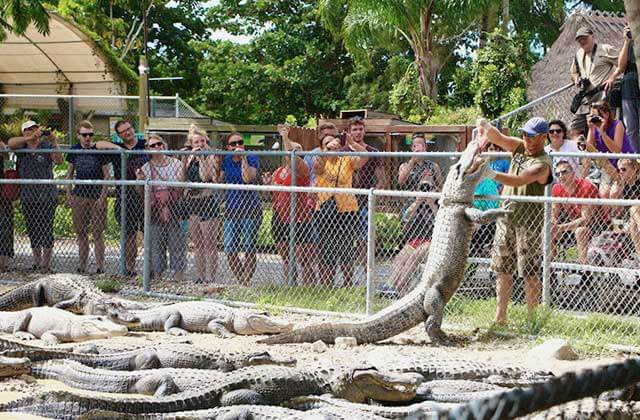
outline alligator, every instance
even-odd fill
[[[67,415],[79,415],[91,410],[104,410],[135,414],[155,412],[161,413],[209,408],[242,404],[277,405],[299,396],[330,393],[352,402],[364,402],[370,400],[405,402],[415,398],[417,389],[421,382],[421,375],[409,374],[393,374],[383,373],[369,366],[344,367],[295,368],[279,366],[259,366],[239,370],[229,374],[215,386],[202,390],[177,394],[152,400],[81,395],[73,392],[48,392],[22,398],[8,403],[0,404],[0,411],[16,411],[31,409],[36,405],[49,405],[66,401]]]
[[[423,383],[419,388],[417,392],[419,398],[437,402],[452,403],[463,403],[478,399],[489,398],[508,390],[508,388],[482,382],[465,380],[435,380]]]
[[[130,414],[97,410],[92,410],[78,417],[77,420],[164,420],[188,420],[202,419],[235,420],[306,420],[383,420],[384,418],[365,411],[359,411],[352,409],[345,409],[339,406],[325,406],[305,412],[298,411],[293,409],[275,406],[253,405],[237,405],[226,407],[219,407],[210,409],[168,413]],[[64,409],[55,412],[65,413]]]
[[[631,420],[640,418],[640,402],[618,401],[605,401],[591,398],[587,398],[559,405],[551,408],[522,418],[528,420],[548,420],[552,419],[575,420],[585,420],[589,419],[598,420]]]
[[[11,348],[0,351],[0,355],[7,357],[27,357],[33,362],[57,359],[69,359],[91,367],[113,370],[134,370],[164,368],[184,368],[218,370],[229,372],[244,367],[273,364],[290,366],[295,364],[296,360],[291,358],[274,356],[266,352],[256,352],[250,353],[232,352],[224,353],[202,349],[191,345],[170,343],[157,345],[126,351],[102,354],[75,353],[68,349],[51,349],[23,344],[18,344],[9,340],[8,344]],[[7,341],[0,338],[0,345]]]
[[[18,376],[29,373],[31,370],[31,361],[27,358],[20,358],[6,357],[0,356],[0,377],[13,377]]]
[[[425,358],[405,357],[399,360],[385,361],[384,370],[393,373],[418,373],[423,376],[425,382],[437,380],[466,380],[479,381],[504,387],[523,387],[546,382],[555,376],[551,372],[530,370],[517,366],[494,365],[484,362],[475,360],[452,358],[435,359]],[[367,362],[376,364],[371,360]]]
[[[425,268],[420,282],[413,291],[392,305],[373,315],[362,320],[351,322],[328,322],[314,325],[259,340],[259,343],[274,344],[312,342],[320,340],[326,343],[334,343],[337,337],[354,337],[359,344],[377,342],[394,336],[424,321],[427,334],[433,343],[448,344],[449,340],[441,328],[445,305],[455,293],[464,277],[474,223],[489,223],[511,211],[508,207],[483,211],[473,207],[474,192],[477,184],[486,176],[487,160],[479,157],[479,144],[475,139],[467,147],[456,164],[451,166],[442,190],[439,209],[436,216],[431,245]]]
[[[117,313],[119,318],[133,322],[137,320],[129,313],[129,308],[141,308],[137,303],[116,299],[105,294],[95,287],[83,275],[64,273],[58,273],[41,278],[20,286],[0,295],[0,311],[14,311],[26,309],[36,306],[52,306],[85,315],[108,315],[112,313]]]
[[[47,361],[34,363],[31,369],[31,375],[40,379],[54,379],[76,388],[101,392],[146,394],[158,397],[192,390],[201,389],[213,386],[226,377],[224,372],[200,369],[168,368],[133,371],[115,371],[92,368],[71,360],[51,360]]]
[[[218,303],[202,301],[190,301],[158,306],[142,310],[131,311],[137,320],[132,322],[125,319],[120,319],[119,313],[114,312],[111,317],[114,322],[124,324],[130,329],[146,331],[164,331],[173,335],[184,335],[190,332],[210,332],[225,337],[231,337],[232,333],[245,335],[269,334],[286,332],[292,329],[292,323],[277,320],[269,317],[266,313],[260,313],[233,308]]]
[[[412,404],[407,406],[389,406],[369,404],[354,403],[328,395],[312,395],[308,396],[297,397],[283,404],[286,407],[306,411],[319,408],[328,407],[338,407],[348,411],[368,413],[375,416],[379,416],[385,418],[405,418],[413,413],[435,413],[439,411],[443,411],[458,407],[460,404],[446,403],[442,403],[430,401],[426,401]]]
[[[125,335],[128,331],[126,326],[116,324],[101,316],[85,315],[77,315],[60,309],[48,307],[37,307],[20,311],[10,312],[0,312],[0,332],[11,333],[17,338],[29,340],[37,338],[41,338],[47,345],[53,345],[63,342],[77,342],[108,338]]]

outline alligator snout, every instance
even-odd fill
[[[31,361],[27,358],[16,358],[0,356],[0,377],[11,377],[20,375],[25,373],[29,373],[31,365]]]

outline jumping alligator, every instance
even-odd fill
[[[0,405],[0,411],[9,411],[32,410],[35,405],[49,405],[62,402],[67,403],[67,415],[79,415],[91,410],[103,410],[137,414],[155,412],[161,413],[211,408],[221,406],[245,404],[278,405],[295,397],[315,394],[320,395],[329,393],[352,402],[364,402],[370,399],[382,401],[409,401],[415,398],[417,389],[422,380],[419,374],[386,374],[367,366],[358,367],[312,368],[293,368],[278,366],[260,366],[258,367],[246,368],[230,373],[217,384],[207,389],[170,396],[152,400],[89,396],[68,392],[46,392]]]
[[[0,312],[0,332],[11,333],[17,338],[29,340],[37,338],[41,338],[47,345],[53,345],[63,342],[78,342],[96,339],[101,339],[124,335],[128,332],[127,327],[113,323],[109,320],[99,316],[87,315],[77,315],[60,309],[47,307],[39,307],[13,312]]]
[[[447,343],[447,336],[441,329],[444,308],[459,286],[464,276],[474,223],[489,223],[510,212],[507,208],[493,209],[482,211],[472,207],[476,185],[484,178],[488,161],[479,157],[479,146],[477,141],[472,141],[467,147],[456,164],[452,165],[445,181],[440,200],[440,206],[437,212],[430,250],[421,281],[413,291],[395,303],[370,317],[354,322],[329,322],[310,326],[263,339],[257,342],[269,344],[313,342],[320,340],[326,343],[334,343],[336,337],[355,337],[358,343],[372,343],[392,337],[424,321],[426,331],[432,342]]]
[[[18,344],[14,342],[0,339],[0,348],[5,342],[9,348],[0,352],[0,356],[11,357],[25,357],[34,362],[58,359],[69,359],[91,367],[113,370],[134,370],[164,368],[185,368],[219,370],[227,372],[249,366],[253,366],[273,364],[290,366],[295,364],[296,360],[291,358],[273,356],[267,352],[242,353],[238,352],[231,352],[225,353],[207,350],[184,344],[161,344],[128,351],[100,354],[75,353],[68,349],[50,349],[37,346]]]
[[[129,309],[142,307],[130,302],[129,306],[126,301],[113,298],[105,294],[95,287],[83,276],[77,274],[61,273],[47,276],[18,287],[0,295],[0,311],[14,311],[26,309],[36,306],[52,306],[85,315],[108,315],[116,312],[119,318],[133,323],[137,320],[129,313]]]
[[[114,312],[111,318],[114,322],[123,324],[131,329],[147,331],[164,331],[173,335],[184,335],[190,332],[210,332],[225,337],[233,336],[231,333],[246,335],[269,334],[279,333],[290,331],[292,327],[291,323],[270,318],[267,314],[232,308],[218,303],[201,301],[189,301],[157,306],[148,309],[131,311],[137,320],[131,322],[126,319],[120,319],[118,312]]]

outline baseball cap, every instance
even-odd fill
[[[544,118],[539,117],[535,117],[528,120],[525,124],[520,130],[525,133],[529,136],[534,136],[540,134],[546,134],[549,130],[549,126],[547,122]]]
[[[38,126],[38,125],[35,121],[29,120],[22,124],[21,129],[23,131],[30,128],[34,126]]]
[[[576,40],[581,37],[586,36],[593,35],[593,31],[590,28],[586,27],[581,27],[576,31],[575,38]]]

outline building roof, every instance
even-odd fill
[[[0,93],[25,94],[124,95],[128,86],[135,84],[136,74],[123,63],[98,36],[70,22],[55,12],[50,12],[50,32],[46,35],[41,34],[31,25],[22,36],[9,33],[7,39],[0,43]]]
[[[528,100],[533,100],[571,83],[570,74],[570,68],[577,46],[575,39],[575,33],[581,27],[585,26],[590,28],[594,31],[596,42],[608,44],[620,49],[623,41],[622,35],[626,20],[623,16],[611,13],[598,11],[592,11],[581,9],[570,15],[562,26],[560,35],[549,50],[545,57],[534,66],[528,90]],[[570,103],[577,90],[572,88],[538,105],[531,110],[529,114],[550,118],[559,118],[568,123],[571,119]]]

